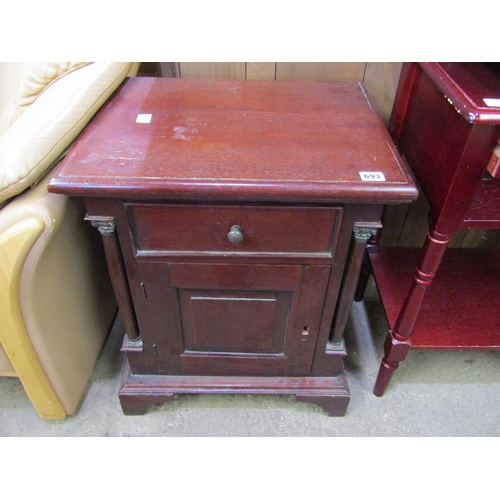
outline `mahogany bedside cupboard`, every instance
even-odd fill
[[[318,405],[329,415],[344,416],[350,397],[342,361],[346,351],[342,335],[354,294],[366,242],[378,226],[384,203],[407,203],[417,197],[417,190],[380,119],[371,107],[360,84],[298,81],[201,80],[140,77],[127,80],[88,125],[50,183],[49,191],[85,198],[89,219],[101,232],[114,289],[126,330],[122,349],[128,354],[119,396],[125,414],[144,414],[151,405],[166,402],[179,393],[284,394]]]

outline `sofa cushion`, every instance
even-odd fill
[[[128,73],[132,63],[38,63],[28,73],[24,79],[19,95],[19,106],[26,108],[0,138],[0,203],[18,194],[37,182],[66,151],[68,147],[81,131],[90,118],[116,89]]]
[[[41,62],[39,63],[27,63],[27,66],[23,82],[21,86],[17,102],[18,106],[22,107],[32,105],[43,91],[60,78],[75,70],[91,63],[77,62]]]
[[[0,62],[0,137],[22,113],[21,107],[18,105],[20,89],[23,84],[27,63],[19,62]]]

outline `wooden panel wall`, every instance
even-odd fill
[[[330,62],[216,62],[161,62],[159,63],[142,63],[138,74],[156,76],[197,78],[250,79],[295,79],[345,81],[363,81],[373,104],[386,124],[388,122],[402,63]]]
[[[296,79],[346,81],[362,81],[373,106],[384,122],[388,124],[401,69],[402,62],[243,62],[178,62],[174,63],[141,63],[140,74],[169,77],[242,79]],[[422,196],[416,201],[406,206],[391,206],[387,208],[385,220],[385,229],[382,234],[381,244],[392,246],[413,246],[423,244],[427,230],[427,219],[428,205]],[[451,246],[474,247],[500,247],[500,230],[463,230],[452,238]]]

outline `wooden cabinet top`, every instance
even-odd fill
[[[457,111],[470,123],[496,125],[500,124],[500,63],[443,62],[439,63],[420,63],[421,67]]]
[[[364,203],[388,203],[409,202],[417,197],[417,191],[383,124],[368,102],[362,85],[354,83],[296,81],[207,80],[137,77],[128,79],[105,104],[76,141],[49,185],[49,191],[68,195],[149,198],[224,200],[338,202],[355,200]]]

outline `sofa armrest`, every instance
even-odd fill
[[[0,315],[3,319],[0,323],[0,341],[11,363],[22,382],[29,397],[42,418],[63,418],[66,413],[43,369],[34,350],[25,327],[19,303],[20,285],[22,270],[27,257],[33,246],[44,230],[44,222],[37,217],[29,217],[15,223],[0,235]]]
[[[117,88],[127,75],[132,74],[136,71],[136,63],[92,63],[69,72],[46,87],[36,99],[0,138],[0,203],[18,194],[41,178],[65,151],[95,113]]]
[[[20,325],[14,333],[17,337],[19,329],[24,328],[31,346],[44,373],[64,409],[65,415],[73,414],[81,399],[116,312],[117,308],[108,273],[99,233],[84,221],[85,210],[81,200],[47,192],[46,186],[56,167],[36,186],[17,197],[0,211],[0,237],[4,238],[23,221],[37,219],[41,225],[41,232],[34,238],[26,256],[17,265],[15,286],[19,289],[10,301],[16,300],[20,311],[15,320]],[[50,412],[35,405],[42,418],[63,418],[59,414]],[[26,379],[12,362],[26,390],[30,394]],[[10,302],[5,308],[5,314],[9,314]],[[4,348],[12,361],[5,344]]]

